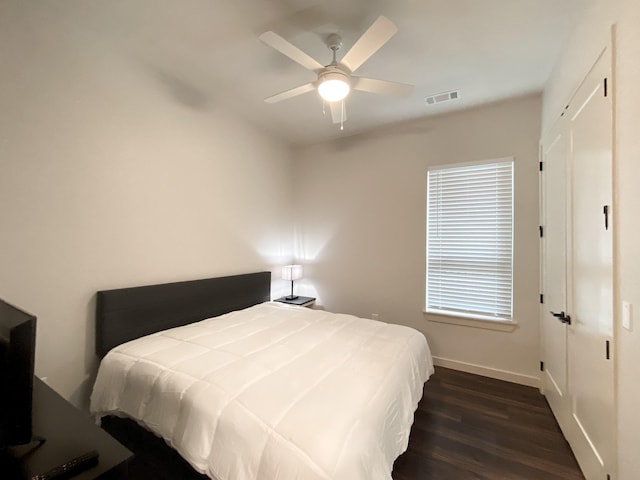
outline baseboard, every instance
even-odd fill
[[[541,385],[540,379],[537,377],[525,375],[509,371],[482,366],[434,356],[433,359],[434,365],[475,374],[519,384],[534,387],[540,389]]]

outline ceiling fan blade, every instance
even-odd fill
[[[291,59],[309,70],[317,73],[325,67],[307,54],[277,34],[271,31],[267,31],[259,36],[260,40]]]
[[[399,97],[406,97],[410,95],[413,90],[414,86],[412,85],[363,77],[351,77],[352,88],[356,90],[379,94],[389,95]]]
[[[274,103],[294,97],[311,91],[315,89],[315,83],[308,83],[285,91],[269,97],[268,97],[263,100],[267,103]]]
[[[346,104],[342,101],[338,101],[334,102],[329,102],[330,107],[332,120],[334,124],[339,124],[344,122],[347,120],[346,109]]]
[[[340,62],[352,72],[358,68],[371,56],[385,44],[397,32],[397,28],[394,23],[384,16],[380,16],[356,42],[344,56]]]

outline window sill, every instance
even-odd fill
[[[497,331],[508,332],[513,332],[518,328],[518,324],[514,321],[496,320],[487,320],[472,318],[466,318],[457,316],[428,312],[423,312],[426,319],[433,322],[450,324]]]

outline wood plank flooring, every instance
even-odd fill
[[[431,479],[445,480],[585,480],[569,447],[563,436],[544,397],[537,389],[444,368],[437,367],[436,372],[425,385],[425,391],[415,416],[408,449],[394,464],[393,480]]]
[[[537,389],[438,367],[426,385],[424,395],[416,413],[408,449],[395,463],[392,480],[585,480],[544,398]],[[117,421],[104,427],[137,455],[130,465],[129,480],[201,480],[205,477],[196,473],[160,440],[145,432],[132,435]]]

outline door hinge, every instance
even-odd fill
[[[608,230],[609,224],[609,207],[608,205],[604,205],[603,208],[604,220],[605,230]]]
[[[604,81],[604,97],[607,97],[608,95],[608,80],[605,76]]]
[[[543,238],[544,234],[544,229],[542,225],[540,225],[539,228],[539,234],[540,238]]]
[[[544,362],[542,361],[540,361],[540,371],[544,371]]]
[[[608,340],[606,340],[605,351],[606,355],[606,359],[609,360],[610,358],[610,341]]]
[[[540,304],[544,304],[544,294],[541,293],[539,299],[540,297]]]
[[[541,171],[542,173],[543,169],[543,163],[541,160],[539,163],[539,171]]]

